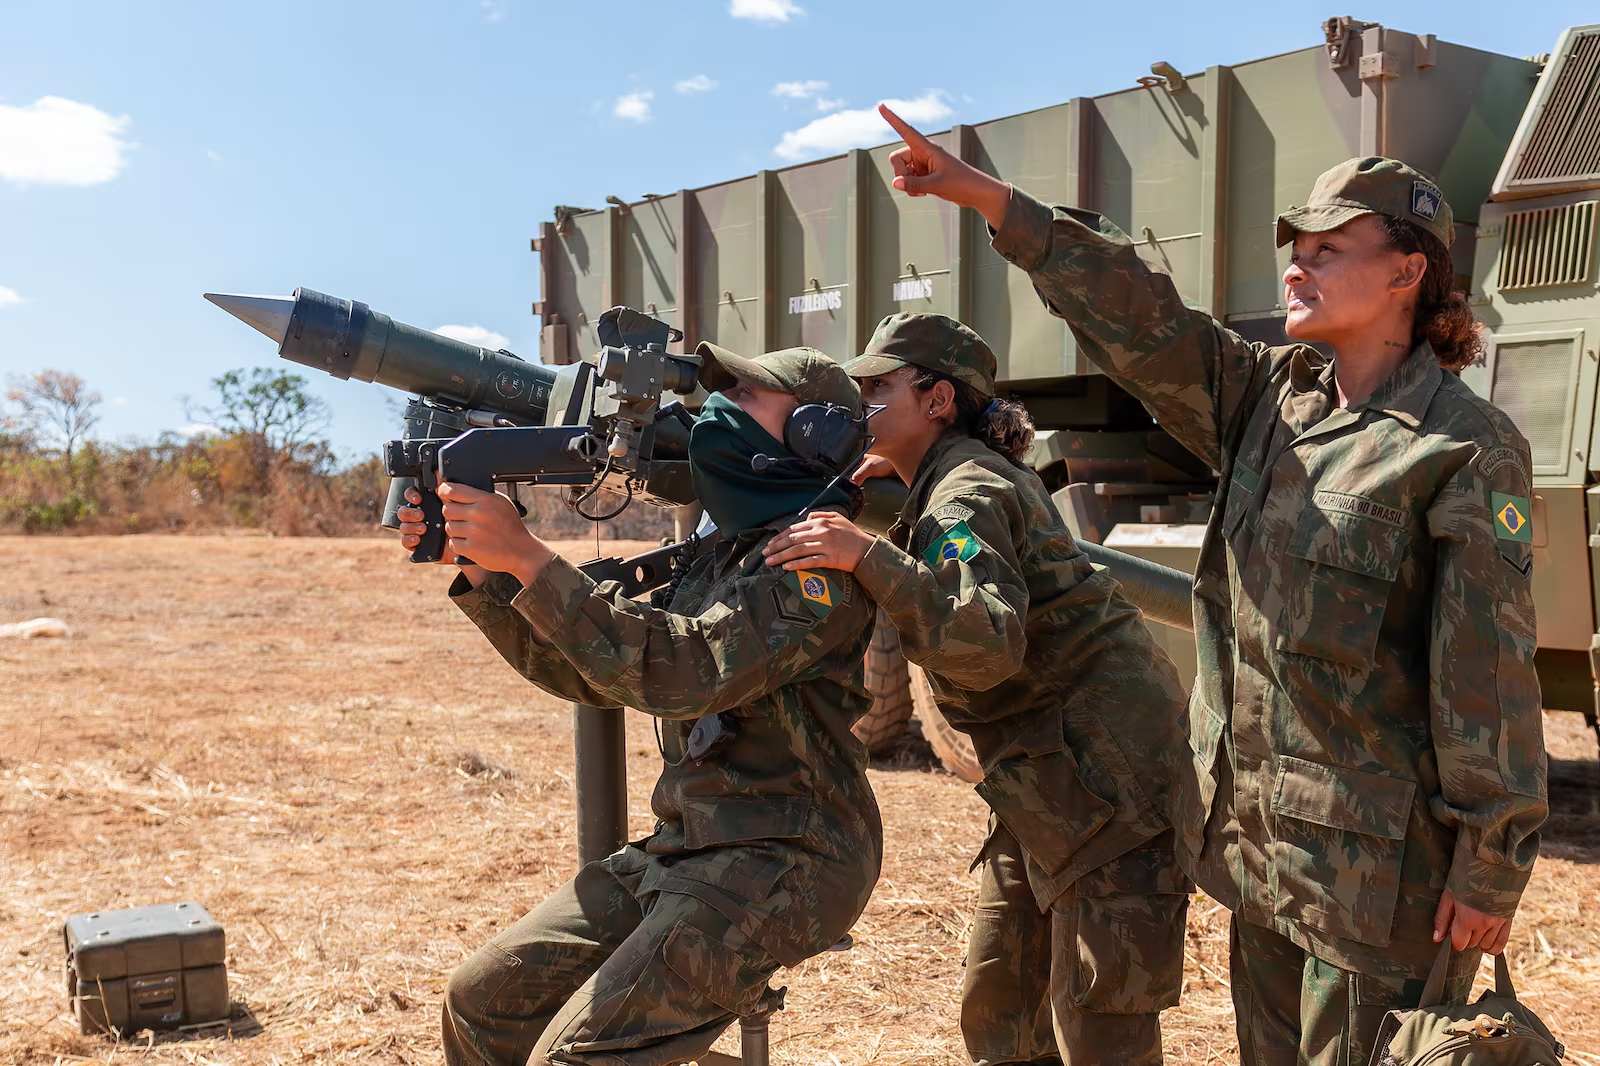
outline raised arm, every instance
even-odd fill
[[[834,571],[783,572],[757,563],[734,580],[731,597],[694,617],[676,614],[627,599],[615,582],[600,586],[564,560],[552,559],[512,601],[512,608],[605,700],[667,718],[691,719],[709,713],[733,710],[824,669],[820,662],[838,647],[857,638],[870,621],[870,605],[850,577]]]
[[[1049,207],[944,151],[886,108],[880,110],[907,144],[891,155],[896,187],[913,196],[934,195],[979,211],[990,224],[995,251],[1027,273],[1050,311],[1066,321],[1086,356],[1145,405],[1162,427],[1218,470],[1246,412],[1266,387],[1270,370],[1265,346],[1250,343],[1216,323],[1209,315],[1186,307],[1168,275],[1149,269],[1117,226],[1093,212]]]

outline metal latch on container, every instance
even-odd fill
[[[1358,69],[1360,81],[1386,80],[1398,78],[1400,74],[1400,58],[1392,53],[1385,51],[1361,56]]]

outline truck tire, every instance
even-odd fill
[[[975,784],[983,779],[984,774],[969,737],[949,724],[937,707],[931,689],[922,669],[914,664],[908,663],[910,686],[915,713],[921,724],[923,734],[946,770],[964,780]]]
[[[874,698],[870,710],[852,726],[852,732],[868,749],[869,753],[877,754],[903,734],[913,711],[907,663],[902,653],[897,631],[880,609],[865,661],[866,686]]]

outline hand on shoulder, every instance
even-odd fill
[[[865,532],[841,515],[831,512],[818,512],[787,528],[762,548],[766,564],[787,570],[827,568],[852,574],[876,539],[873,535]]]

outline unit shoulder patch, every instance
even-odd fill
[[[944,530],[941,535],[933,539],[922,553],[923,560],[933,567],[949,561],[964,562],[976,555],[980,549],[980,542],[964,520]]]
[[[1516,448],[1508,445],[1498,445],[1484,450],[1477,460],[1476,467],[1480,475],[1486,480],[1490,480],[1501,470],[1509,466],[1514,467],[1527,481],[1527,472],[1524,468],[1521,455]]]
[[[784,572],[782,582],[798,593],[801,599],[818,618],[824,617],[840,604],[848,601],[848,589],[837,574],[831,571],[802,569]]]
[[[1531,502],[1525,497],[1491,491],[1491,517],[1497,539],[1532,544]]]
[[[931,511],[925,517],[942,521],[963,522],[971,518],[976,512],[972,507],[956,502],[949,502]]]

